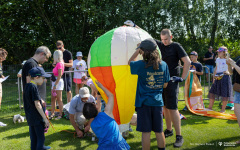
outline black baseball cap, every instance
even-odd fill
[[[51,77],[51,75],[46,73],[42,67],[35,67],[30,70],[29,71],[30,76],[33,77],[41,76],[44,77]]]
[[[151,38],[149,38],[144,40],[143,40],[137,48],[138,49],[139,48],[144,51],[145,50],[149,51],[153,51],[156,50],[157,46],[156,41]]]

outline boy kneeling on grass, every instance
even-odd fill
[[[48,128],[49,126],[49,122],[44,113],[44,109],[43,104],[45,104],[45,102],[41,100],[37,87],[37,85],[42,85],[44,81],[45,77],[49,77],[52,75],[46,73],[41,67],[33,67],[29,72],[30,77],[31,75],[31,82],[26,84],[23,94],[24,106],[26,117],[29,127],[29,131],[31,143],[31,150],[35,150],[50,149],[50,147],[44,145],[45,138],[44,133],[44,128]]]
[[[97,105],[90,103],[89,102],[84,105],[83,110],[83,114],[86,119],[92,120],[91,125],[91,127],[93,131],[99,140],[98,145],[98,150],[128,150],[131,148],[130,147],[122,136],[119,130],[119,128],[115,120],[114,119],[112,111],[113,111],[114,101],[114,97],[112,93],[100,83],[101,82],[96,81],[97,86],[102,89],[107,96],[108,97],[108,101],[105,108],[104,112],[101,112],[101,97],[100,93],[98,93],[97,100]]]

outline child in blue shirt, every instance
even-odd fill
[[[165,150],[165,137],[163,131],[163,119],[162,110],[164,106],[162,96],[163,89],[167,86],[168,82],[170,79],[169,70],[167,64],[163,61],[161,61],[160,57],[155,40],[150,38],[141,42],[139,46],[137,47],[136,51],[129,60],[130,69],[132,74],[138,75],[138,81],[136,95],[135,105],[137,113],[137,129],[135,130],[142,132],[142,149],[150,149],[150,139],[151,131],[155,132],[159,150]],[[136,59],[139,54],[143,56],[143,60],[136,61]]]
[[[29,125],[29,131],[31,143],[31,149],[34,150],[41,150],[45,148],[44,143],[45,139],[44,132],[44,128],[48,128],[49,126],[49,122],[44,113],[44,111],[41,98],[38,91],[37,86],[38,85],[42,85],[44,81],[44,77],[48,77],[52,76],[50,74],[46,74],[42,67],[35,67],[28,71],[31,77],[31,82],[26,84],[24,89],[23,96],[24,104],[24,108],[28,125]],[[49,148],[50,147],[46,148],[49,149]]]
[[[131,148],[130,147],[120,133],[118,125],[114,119],[112,111],[113,111],[114,101],[114,95],[99,82],[97,80],[96,83],[100,89],[101,88],[104,91],[108,98],[108,102],[106,105],[104,112],[101,112],[101,97],[100,93],[98,93],[97,98],[97,105],[96,105],[92,103],[85,103],[83,110],[83,114],[86,119],[88,119],[92,120],[91,125],[91,127],[93,131],[99,140],[98,145],[98,149],[96,150],[128,150]]]

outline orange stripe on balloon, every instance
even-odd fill
[[[117,103],[116,92],[115,93],[116,84],[114,80],[112,72],[112,68],[110,67],[93,67],[95,68],[90,68],[91,73],[97,81],[98,80],[101,84],[102,82],[103,86],[107,88],[114,96],[114,104],[113,113],[115,121],[119,124],[121,124],[120,119],[118,107]],[[103,99],[106,101],[107,103],[107,99]]]

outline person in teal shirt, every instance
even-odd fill
[[[150,149],[150,139],[151,131],[155,132],[159,150],[165,150],[165,137],[163,131],[163,116],[162,112],[164,104],[162,96],[163,90],[167,85],[170,79],[169,71],[168,66],[165,62],[161,60],[157,46],[156,41],[150,38],[141,42],[137,48],[135,52],[129,60],[130,69],[132,74],[138,75],[138,79],[136,95],[135,105],[137,113],[137,131],[142,132],[142,149]],[[136,59],[139,54],[143,56],[143,60],[136,61]]]

